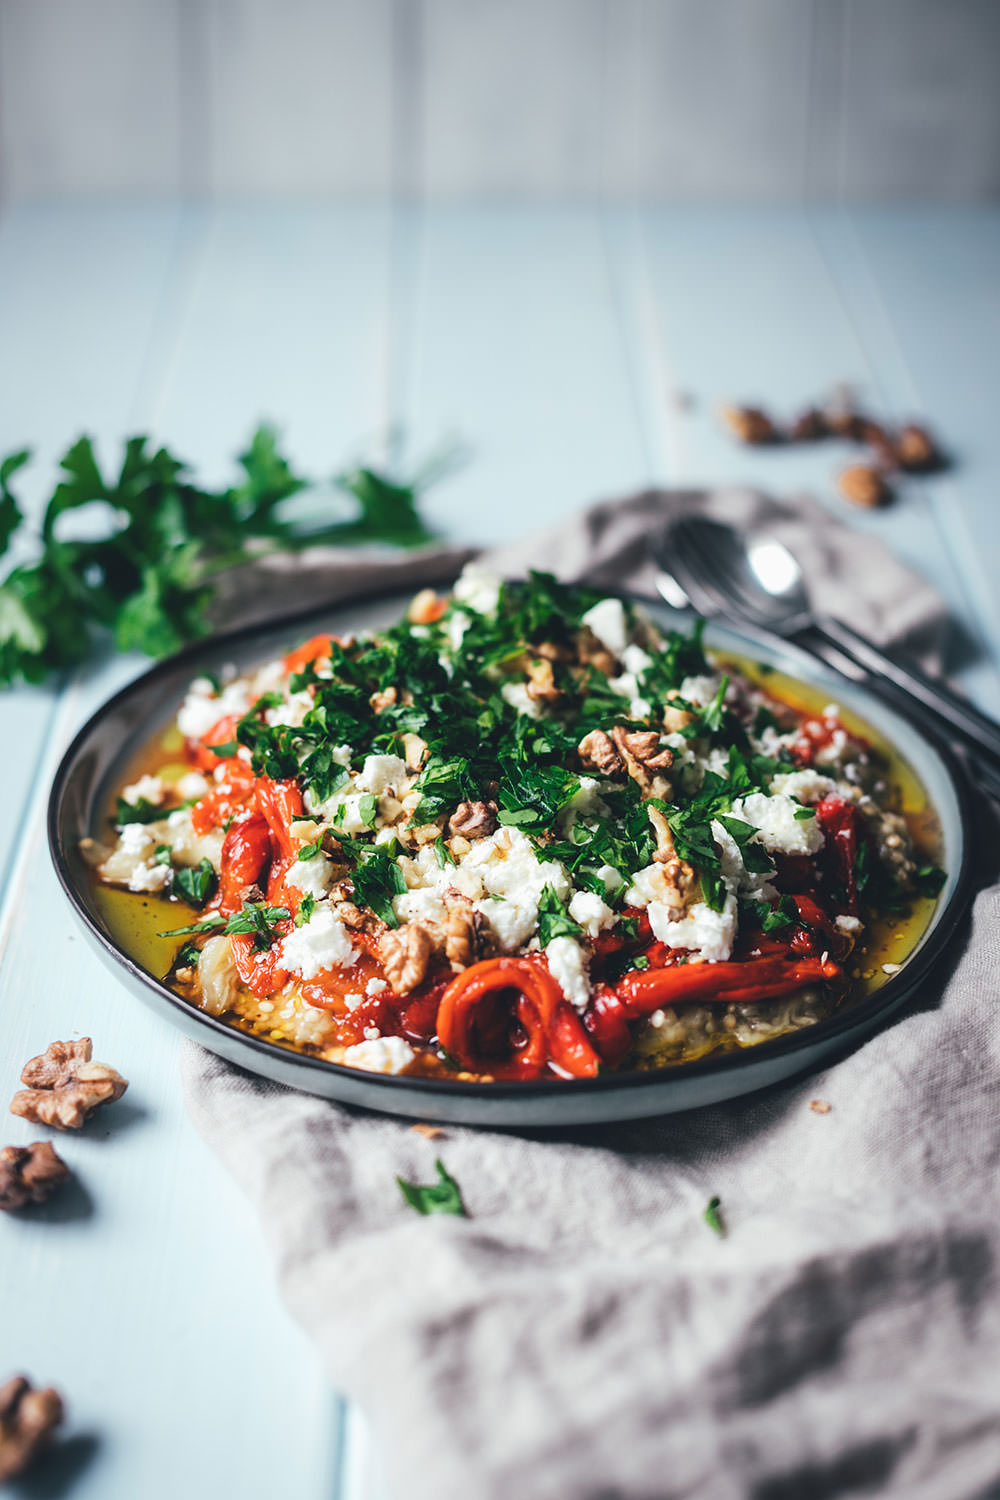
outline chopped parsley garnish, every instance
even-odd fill
[[[467,1217],[458,1184],[448,1173],[441,1160],[437,1158],[435,1165],[439,1179],[437,1183],[426,1185],[412,1183],[397,1175],[396,1180],[405,1201],[421,1215],[444,1214],[462,1217]]]
[[[217,882],[216,874],[213,866],[207,858],[203,858],[196,867],[182,867],[175,870],[172,882],[172,890],[193,905],[199,906],[204,904],[214,892]]]
[[[212,913],[196,922],[189,925],[156,933],[160,937],[166,937],[185,936],[219,931],[225,926],[226,920],[220,913]]]
[[[575,938],[581,936],[583,930],[580,925],[571,918],[565,905],[552,886],[544,886],[539,902],[538,915],[539,940],[543,948],[556,938],[566,936]]]
[[[315,907],[315,897],[310,893],[304,894],[300,903],[299,909],[294,919],[294,923],[297,928],[306,924],[313,914]]]
[[[178,952],[175,963],[177,967],[193,966],[197,966],[200,956],[200,949],[195,943],[185,943]]]
[[[253,935],[253,947],[261,952],[270,948],[276,937],[275,925],[290,918],[289,909],[282,907],[272,907],[260,902],[250,902],[244,901],[242,911],[230,917],[224,929],[226,934],[241,935]]]
[[[119,796],[117,800],[114,821],[116,826],[121,827],[131,824],[145,824],[160,820],[167,815],[162,808],[141,797],[132,803]]]
[[[321,853],[322,847],[322,839],[318,839],[315,843],[301,846],[298,850],[296,856],[297,861],[307,861],[316,857]]]

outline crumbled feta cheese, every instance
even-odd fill
[[[503,684],[501,688],[501,697],[520,714],[535,718],[541,717],[541,705],[528,694],[526,683],[521,682],[509,682]]]
[[[483,878],[488,893],[517,900],[538,902],[543,889],[549,885],[562,900],[567,899],[573,887],[562,866],[554,861],[541,861],[528,837],[518,829],[511,827],[498,830],[489,840],[492,850],[491,856],[483,865]],[[486,840],[479,840],[477,844],[486,844]]]
[[[492,614],[497,608],[499,602],[501,583],[497,577],[475,562],[469,562],[463,569],[453,589],[454,598],[477,614]]]
[[[172,875],[170,867],[160,864],[138,863],[128,878],[128,890],[135,892],[158,892],[163,890],[171,883]]]
[[[622,660],[625,671],[636,676],[641,676],[653,663],[653,658],[642,648],[636,644],[632,643],[626,645],[622,655]]]
[[[248,685],[238,680],[227,685],[217,697],[211,683],[207,678],[197,678],[191,683],[177,719],[178,727],[183,736],[193,739],[200,739],[206,734],[224,717],[234,714],[241,716],[249,710],[250,704]]]
[[[367,981],[365,988],[365,994],[369,997],[374,997],[384,992],[388,987],[387,981],[377,977],[373,977]]]
[[[681,920],[674,920],[673,910],[664,903],[652,900],[647,908],[651,926],[655,937],[669,946],[689,950],[703,961],[718,962],[728,959],[731,955],[737,927],[737,897],[731,893],[727,895],[722,911],[716,911],[703,902],[695,903]]]
[[[891,975],[901,972],[902,965],[894,963],[883,963],[881,967],[884,973]]]
[[[447,907],[438,892],[431,887],[409,891],[394,897],[392,901],[393,910],[400,921],[414,921],[436,925],[443,925],[447,919]]]
[[[609,678],[608,685],[611,690],[623,697],[633,700],[640,696],[640,691],[638,681],[634,673],[625,672],[620,675]]]
[[[305,894],[309,894],[318,900],[325,895],[330,886],[332,873],[332,862],[321,851],[305,860],[294,860],[287,869],[284,877],[285,883]]]
[[[368,1039],[348,1047],[345,1051],[343,1059],[345,1064],[368,1071],[389,1074],[402,1073],[414,1059],[414,1049],[402,1038],[395,1035]]]
[[[772,852],[810,855],[816,853],[824,844],[824,833],[816,816],[796,820],[797,805],[788,795],[780,794],[769,796],[755,791],[733,803],[732,816],[743,820],[758,829],[765,848]]]
[[[515,951],[528,941],[537,926],[538,912],[537,902],[520,903],[502,898],[488,898],[478,903],[476,908],[485,918],[495,942],[503,952]]]
[[[582,617],[582,623],[588,627],[607,650],[613,655],[620,658],[623,654],[627,643],[627,624],[624,606],[620,600],[612,598],[605,598],[590,608]]]
[[[463,638],[472,622],[470,617],[464,610],[457,610],[450,614],[445,623],[445,628],[451,650],[456,651],[460,648]]]
[[[265,720],[270,727],[286,726],[297,727],[302,724],[306,716],[314,706],[313,695],[306,690],[289,695],[284,701],[265,711]]]
[[[304,979],[311,979],[324,970],[335,966],[349,967],[356,963],[360,953],[353,946],[350,934],[328,905],[318,906],[305,925],[293,930],[281,941],[279,959],[280,966]]]
[[[629,888],[625,893],[624,900],[626,905],[641,908],[647,907],[651,902],[662,898],[664,893],[663,881],[665,877],[662,865],[654,863],[632,874]]]
[[[754,899],[770,901],[778,894],[770,880],[773,870],[760,873],[751,873],[746,869],[741,849],[734,838],[718,820],[713,820],[711,824],[713,839],[720,853],[720,871],[729,891],[752,895]]]
[[[577,890],[571,898],[568,907],[570,917],[583,928],[588,937],[594,938],[603,930],[607,929],[614,923],[615,915],[611,908],[595,893],[584,890]]]
[[[597,872],[599,877],[604,883],[606,894],[612,894],[624,884],[624,879],[617,869],[609,865],[602,865]]]
[[[156,841],[146,825],[139,823],[128,823],[120,829],[120,850],[127,854],[140,856],[144,855],[155,847]]]
[[[590,984],[588,972],[588,956],[585,950],[570,937],[556,937],[546,946],[545,953],[550,973],[559,985],[566,999],[579,1011],[585,1010],[590,998]]]
[[[649,719],[652,715],[652,706],[649,700],[641,697],[635,697],[630,702],[629,711],[631,719],[642,720]]]
[[[849,935],[854,934],[861,930],[862,926],[861,920],[857,917],[846,914],[840,914],[835,919],[835,925],[840,932]]]
[[[568,835],[577,822],[608,816],[611,811],[599,793],[600,783],[595,777],[581,776],[578,787],[560,813],[560,821],[564,834]]]
[[[704,674],[686,677],[680,687],[680,696],[688,702],[700,706],[709,706],[713,701],[718,691],[722,678],[720,674]]]
[[[353,784],[353,790],[361,792],[368,792],[378,796],[396,790],[407,777],[406,766],[402,759],[393,755],[376,754],[367,756],[362,769]]]
[[[832,778],[821,774],[814,769],[809,768],[786,773],[780,773],[774,777],[771,783],[771,794],[782,794],[792,797],[805,804],[813,804],[819,802],[827,795],[835,790],[836,784]]]
[[[176,790],[183,800],[201,799],[209,790],[209,783],[201,773],[193,771],[182,776],[177,783]]]
[[[363,1001],[364,997],[360,992],[347,993],[343,997],[344,1003],[348,1012],[352,1012],[358,1008]]]
[[[122,800],[135,807],[141,800],[158,807],[163,801],[165,796],[165,789],[159,776],[142,775],[136,783],[125,787],[122,793]]]

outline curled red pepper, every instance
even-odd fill
[[[201,835],[222,824],[244,804],[253,792],[256,779],[249,763],[240,757],[217,762],[223,769],[221,778],[206,795],[199,800],[191,809],[192,828],[196,834]]]
[[[782,996],[812,983],[837,981],[843,977],[840,966],[830,960],[808,957],[793,961],[783,958],[765,958],[742,963],[724,962],[717,963],[699,962],[626,974],[618,984],[617,993],[629,1017],[636,1018],[671,1005],[694,1002],[748,1003]]]
[[[232,825],[226,834],[221,851],[219,889],[214,906],[225,915],[231,915],[241,910],[243,890],[250,885],[259,884],[271,856],[271,838],[267,820],[258,812]]]
[[[283,663],[286,671],[290,674],[299,672],[319,659],[330,657],[334,638],[328,634],[320,634],[311,638],[285,656]]]
[[[540,1076],[549,1063],[574,1076],[591,1076],[596,1073],[599,1061],[580,1020],[541,960],[505,957],[478,962],[452,980],[442,995],[437,1014],[437,1032],[442,1046],[468,1070],[501,1078],[528,1079]]]
[[[231,714],[223,717],[203,736],[196,740],[190,739],[185,743],[188,757],[200,770],[210,771],[220,764],[220,757],[216,755],[211,747],[235,741],[239,715]]]
[[[295,846],[292,840],[290,830],[292,822],[302,817],[303,811],[302,793],[294,780],[275,781],[261,776],[256,783],[256,803],[258,810],[267,820],[277,853],[288,860],[295,854]]]
[[[253,936],[248,934],[233,934],[230,939],[234,965],[244,985],[258,998],[265,998],[282,988],[288,979],[288,973],[278,965],[278,947],[277,942],[264,951],[256,950]]]
[[[816,814],[827,838],[827,846],[831,849],[835,863],[836,874],[845,891],[847,913],[857,915],[858,901],[856,866],[858,850],[858,812],[854,804],[838,796],[828,795],[817,805]]]

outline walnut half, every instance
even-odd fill
[[[451,835],[459,835],[471,840],[489,836],[496,828],[496,804],[479,801],[462,801],[449,819],[448,828]]]
[[[618,724],[611,731],[611,738],[623,761],[630,777],[637,782],[644,796],[667,798],[670,792],[670,781],[662,774],[673,765],[673,752],[669,747],[661,744],[659,733],[650,730],[632,731]]]
[[[393,992],[398,995],[409,993],[419,985],[424,978],[434,946],[430,934],[418,923],[411,922],[398,929],[385,931],[379,942],[379,955],[382,961],[386,977]]]
[[[118,1100],[128,1088],[127,1080],[106,1064],[92,1061],[92,1042],[89,1037],[73,1042],[54,1042],[39,1056],[30,1060],[22,1070],[21,1081],[27,1086],[13,1096],[10,1111],[33,1122],[64,1129],[81,1127],[98,1106]]]
[[[26,1147],[7,1146],[0,1151],[0,1210],[11,1211],[42,1202],[69,1177],[69,1169],[48,1141],[33,1143]]]
[[[22,1473],[33,1461],[49,1441],[53,1432],[63,1419],[64,1410],[62,1398],[54,1388],[35,1389],[24,1376],[15,1376],[0,1387],[0,1484]]]

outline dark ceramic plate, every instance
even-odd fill
[[[917,725],[809,655],[773,637],[712,625],[705,636],[709,646],[761,662],[820,689],[883,733],[917,773],[940,820],[947,880],[927,931],[901,969],[876,992],[815,1025],[746,1050],[655,1070],[578,1080],[480,1084],[377,1075],[300,1055],[238,1030],[192,1007],[125,953],[111,935],[95,899],[93,880],[78,851],[80,838],[99,831],[102,812],[139,748],[172,721],[190,678],[233,662],[241,670],[272,658],[322,629],[340,633],[376,627],[397,619],[407,599],[395,593],[353,601],[349,606],[315,611],[218,637],[157,665],[106,703],[79,732],[60,764],[51,793],[48,818],[49,848],[62,886],[95,949],[137,996],[193,1039],[236,1064],[281,1083],[349,1104],[424,1119],[492,1126],[557,1126],[643,1117],[715,1103],[770,1085],[820,1066],[860,1042],[912,995],[950,939],[966,903],[969,838],[962,786],[951,759]],[[682,617],[655,603],[641,601],[654,617],[674,628]]]

